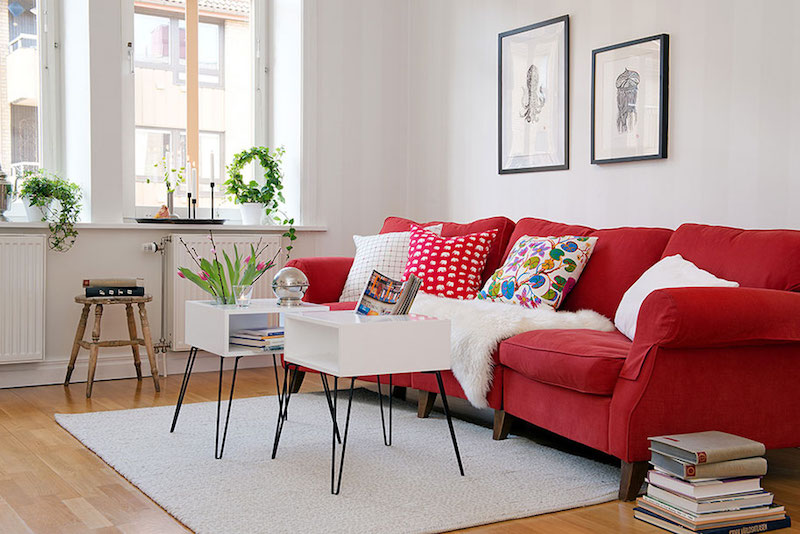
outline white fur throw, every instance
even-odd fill
[[[524,308],[520,306],[481,300],[460,300],[437,297],[420,293],[416,298],[411,309],[412,313],[451,320],[451,342],[452,372],[462,387],[470,403],[476,407],[483,408],[488,406],[486,398],[491,386],[494,363],[492,357],[500,342],[515,335],[533,330],[554,329],[587,329],[603,331],[613,331],[614,327],[610,320],[592,310],[581,310],[577,312],[555,311],[546,306],[534,309]]]

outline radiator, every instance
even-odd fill
[[[9,363],[30,362],[44,359],[45,351],[45,269],[46,238],[42,235],[0,235],[0,363]]]
[[[202,257],[210,258],[211,243],[205,234],[172,234],[167,250],[168,254],[167,291],[168,298],[167,323],[167,339],[173,351],[188,351],[190,347],[184,343],[185,333],[185,301],[190,300],[209,300],[211,297],[190,281],[177,276],[177,267],[187,267],[197,272],[197,268],[181,241],[182,240]],[[277,234],[267,234],[263,235],[215,235],[214,239],[216,244],[220,261],[224,263],[221,253],[223,249],[232,257],[234,243],[242,256],[248,256],[251,243],[254,247],[261,238],[262,245],[269,244],[265,252],[261,255],[260,260],[265,261],[272,258],[281,245],[281,236]],[[271,284],[274,274],[284,265],[286,256],[283,251],[275,260],[276,265],[260,278],[254,287],[253,298],[273,298]]]

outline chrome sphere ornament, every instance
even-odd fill
[[[309,285],[306,275],[300,270],[294,267],[286,267],[278,271],[273,280],[272,285],[273,291],[278,299],[277,305],[281,306],[297,306],[301,304],[301,301]]]

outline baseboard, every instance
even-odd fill
[[[68,358],[30,363],[0,366],[0,388],[63,384],[68,362]],[[101,356],[98,360],[95,377],[95,381],[129,378],[135,377],[135,371],[131,354]],[[214,355],[200,350],[192,372],[218,371],[219,367],[219,359]],[[167,374],[183,374],[189,352],[169,352],[167,356]],[[265,367],[273,367],[272,357],[268,355],[241,358],[239,365],[239,369]],[[71,379],[71,383],[87,382],[88,362],[85,358],[77,361]],[[142,376],[150,376],[150,364],[145,356],[142,360]],[[159,354],[157,359],[158,365],[163,365],[163,355]],[[232,368],[233,361],[225,363],[225,369]]]

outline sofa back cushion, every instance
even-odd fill
[[[623,227],[593,231],[588,235],[598,238],[592,255],[575,287],[565,299],[561,309],[573,311],[581,309],[592,309],[611,319],[615,316],[616,310],[624,294],[639,278],[648,269],[660,260],[663,251],[673,232],[667,229]]]
[[[679,254],[687,260],[721,278],[738,282],[743,287],[764,288],[791,291],[800,291],[800,230],[748,230],[719,226],[712,226],[696,224],[683,224],[675,231],[662,254],[663,257]]]
[[[422,223],[399,217],[388,217],[385,221],[380,233],[411,231],[411,224],[425,226],[442,223],[442,226],[441,237],[454,237],[493,230],[497,230],[497,235],[491,246],[486,260],[486,264],[481,274],[481,285],[500,267],[511,235],[515,226],[514,222],[505,217],[499,216],[474,221],[470,223],[458,223],[437,221]]]

